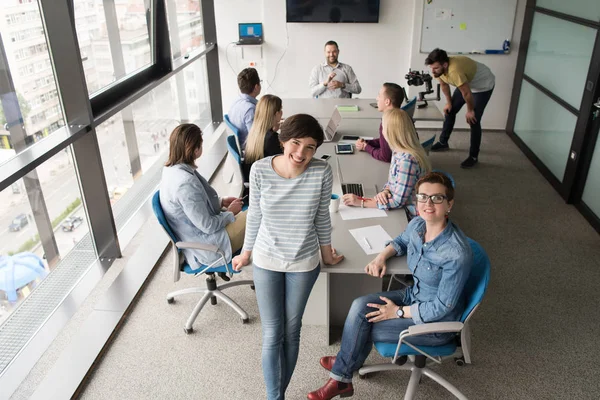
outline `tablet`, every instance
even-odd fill
[[[354,151],[354,146],[351,144],[337,144],[335,148],[336,153],[339,154],[352,154]]]
[[[360,139],[360,136],[348,135],[343,135],[342,138],[342,140],[356,140]]]

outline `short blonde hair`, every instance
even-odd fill
[[[392,108],[384,112],[383,117],[383,133],[385,138],[393,151],[408,153],[412,155],[417,161],[423,172],[429,172],[431,169],[431,165],[425,152],[418,140],[417,134],[412,120],[406,112],[397,108]]]

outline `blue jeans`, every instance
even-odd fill
[[[330,375],[335,380],[348,383],[352,381],[353,372],[361,368],[371,350],[374,342],[380,342],[397,343],[399,339],[399,334],[410,326],[415,325],[414,321],[409,318],[392,319],[374,323],[368,322],[365,315],[376,310],[367,306],[368,303],[385,304],[378,296],[387,297],[397,305],[403,306],[412,304],[410,288],[399,291],[384,292],[363,296],[354,300],[345,322],[340,349]],[[406,340],[415,345],[432,346],[448,343],[452,338],[454,334],[430,334],[413,337]]]
[[[475,117],[477,121],[476,123],[470,126],[471,135],[470,140],[470,148],[469,155],[472,157],[477,158],[479,153],[482,135],[481,120],[486,106],[493,92],[493,87],[491,90],[483,92],[473,93],[474,107]],[[451,111],[445,117],[441,134],[439,140],[440,143],[447,144],[453,129],[455,123],[456,115],[465,103],[465,101],[460,90],[457,87],[453,92],[451,100],[452,104]]]
[[[309,272],[279,272],[263,269],[254,265],[253,276],[261,322],[263,339],[262,350],[262,367],[267,390],[267,399],[272,400],[284,400],[285,392],[290,381],[298,358],[302,320],[303,314],[311,291],[318,277],[320,270],[320,266]]]

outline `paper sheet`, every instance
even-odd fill
[[[376,208],[372,208],[350,207],[340,203],[339,210],[340,215],[343,220],[350,220],[370,218],[376,218],[387,217],[387,213],[383,210],[380,210]]]
[[[372,226],[349,230],[349,231],[363,250],[369,255],[373,254],[377,254],[384,250],[386,242],[391,241],[392,239],[387,232],[383,229],[381,225]]]

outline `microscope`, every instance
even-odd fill
[[[427,107],[428,104],[427,101],[440,101],[440,86],[438,82],[437,87],[437,93],[435,98],[426,98],[425,96],[434,92],[432,85],[432,76],[427,72],[413,71],[409,69],[409,72],[405,76],[406,81],[409,86],[420,86],[425,84],[425,91],[418,92],[417,103],[417,108],[422,108]]]

